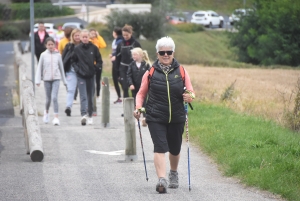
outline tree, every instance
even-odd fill
[[[271,0],[255,0],[255,10],[248,16],[243,17],[236,25],[238,32],[231,35],[231,45],[237,48],[237,54],[240,61],[256,64],[269,65],[277,64],[281,65],[300,66],[300,25],[299,21],[300,17],[300,2],[295,0],[283,0],[279,1]]]

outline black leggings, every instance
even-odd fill
[[[126,66],[120,65],[120,72],[119,70],[120,76],[120,82],[122,87],[123,93],[123,98],[125,98],[129,97],[129,95],[128,91],[129,87],[127,81],[127,72],[128,66]]]
[[[117,70],[115,68],[115,64],[113,61],[112,66],[112,76],[115,89],[117,93],[119,99],[121,96],[119,82],[119,74]]]
[[[100,96],[101,82],[100,84],[102,71],[96,71],[96,96],[99,97]]]

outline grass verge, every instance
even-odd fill
[[[208,104],[193,103],[194,111],[189,111],[189,128],[191,139],[215,160],[226,176],[235,176],[248,185],[257,187],[280,195],[289,200],[300,200],[300,137],[299,133],[294,133],[277,125],[273,122],[264,120],[256,117],[235,113],[231,110],[225,107]]]

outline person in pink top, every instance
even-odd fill
[[[38,30],[39,31],[35,32],[34,37],[35,49],[35,53],[38,63],[40,58],[41,53],[45,51],[46,49],[45,42],[46,40],[49,36],[45,29],[44,24],[43,22],[39,22],[38,26]]]
[[[141,85],[136,97],[136,109],[134,112],[134,117],[138,119],[140,118],[140,113],[145,110],[142,108],[143,102],[148,94],[145,111],[147,116],[146,120],[150,132],[154,147],[154,163],[158,180],[156,187],[156,191],[160,193],[167,193],[167,187],[172,188],[178,188],[178,174],[177,170],[180,157],[180,153],[184,128],[186,117],[184,106],[184,102],[189,103],[195,98],[195,96],[188,72],[182,67],[174,57],[175,44],[171,37],[163,37],[157,41],[156,47],[157,59],[148,72],[147,70],[143,76]],[[168,177],[168,182],[166,178],[166,170],[165,153],[169,152],[170,171]]]

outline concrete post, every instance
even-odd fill
[[[124,101],[124,120],[125,130],[126,140],[125,157],[125,161],[129,162],[131,161],[135,161],[137,160],[136,147],[136,137],[135,124],[135,120],[133,116],[134,106],[134,100],[131,96],[130,98],[125,98]]]
[[[102,116],[101,123],[103,127],[109,127],[110,113],[110,99],[109,82],[108,77],[103,77],[102,80],[103,80],[102,83]]]

